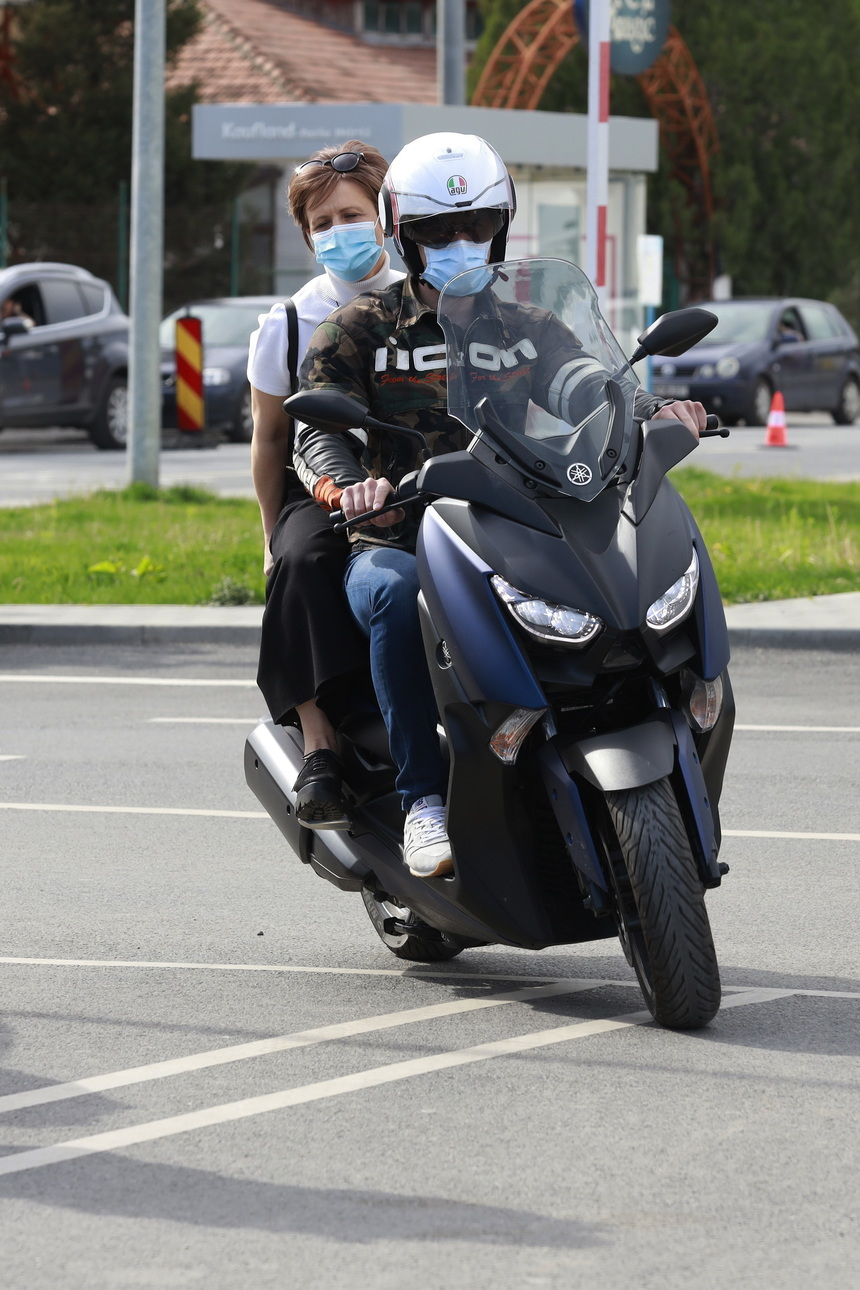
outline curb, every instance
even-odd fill
[[[179,624],[39,623],[0,623],[0,645],[73,646],[114,644],[121,646],[152,646],[194,644],[213,644],[258,647],[260,642],[260,625],[244,623],[206,625],[197,623]],[[730,648],[770,648],[843,652],[860,651],[860,628],[793,628],[779,627],[729,628]]]

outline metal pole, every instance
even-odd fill
[[[128,311],[128,228],[129,204],[129,187],[127,181],[121,180],[119,186],[118,246],[117,285],[117,295],[123,310]]]
[[[239,274],[240,236],[239,203],[238,198],[234,197],[232,202],[231,221],[231,262],[230,285],[230,294],[233,298],[239,295]]]
[[[161,396],[159,326],[162,308],[164,135],[165,0],[136,0],[131,196],[130,283],[131,300],[131,335],[129,373],[129,403],[128,480],[158,485],[161,416]]]
[[[7,268],[7,242],[8,220],[8,203],[7,180],[4,176],[0,181],[0,268]]]
[[[438,101],[443,104],[461,105],[465,103],[465,0],[437,0],[437,33],[436,38],[437,60],[437,91]]]
[[[603,305],[606,295],[606,248],[608,181],[609,86],[610,58],[610,0],[591,0],[589,7],[588,42],[588,113],[586,225],[586,271]]]

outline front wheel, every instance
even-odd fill
[[[116,375],[109,380],[101,404],[93,421],[89,428],[89,435],[95,446],[101,450],[121,450],[125,448],[128,440],[129,426],[129,408],[127,378],[123,375]]]
[[[840,393],[838,406],[831,411],[832,420],[838,425],[852,425],[860,414],[860,384],[855,377],[849,377],[845,382]]]
[[[450,960],[462,952],[461,948],[450,944],[442,938],[441,934],[421,922],[413,912],[406,907],[397,904],[388,896],[372,891],[365,887],[362,891],[362,897],[372,924],[384,944],[399,958],[419,962],[434,962]],[[385,930],[385,921],[394,919],[406,927],[414,926],[414,932],[393,933]]]
[[[773,393],[771,385],[765,377],[759,377],[756,382],[750,402],[744,412],[744,420],[748,426],[765,426],[768,422]]]
[[[616,914],[622,946],[637,975],[650,1012],[657,1022],[674,1029],[692,1029],[706,1025],[718,1012],[721,995],[719,971],[701,884],[684,823],[670,781],[665,779],[641,787],[605,793],[617,845],[610,845],[609,866],[616,897]]]

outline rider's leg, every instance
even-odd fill
[[[447,765],[439,747],[435,698],[426,664],[417,606],[419,586],[415,558],[409,553],[393,548],[380,547],[357,554],[348,564],[345,582],[347,598],[357,623],[370,638],[371,671],[377,697],[387,729],[392,756],[398,769],[396,783],[407,817],[404,838],[404,857],[411,871],[422,876],[435,876],[452,870],[451,852],[444,824],[444,800],[447,790]]]

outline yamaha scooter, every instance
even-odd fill
[[[343,891],[359,892],[378,936],[401,959],[426,962],[449,959],[472,947],[501,944],[535,950],[617,936],[656,1021],[679,1030],[706,1025],[720,1007],[720,978],[704,895],[721,884],[719,801],[734,722],[727,629],[716,578],[699,528],[666,473],[697,446],[691,431],[677,421],[637,421],[633,364],[649,354],[681,354],[715,326],[715,316],[697,308],[664,315],[642,335],[629,362],[601,314],[593,287],[576,267],[555,259],[495,265],[475,293],[443,292],[438,311],[447,344],[449,411],[473,432],[466,450],[431,457],[388,498],[385,507],[423,506],[417,551],[423,643],[438,705],[440,741],[450,763],[447,821],[455,871],[429,880],[411,876],[402,859],[403,820],[385,728],[378,712],[352,714],[337,731],[351,826],[342,832],[304,829],[296,819],[294,784],[304,757],[300,730],[262,720],[246,740],[246,780],[301,861]],[[286,400],[287,411],[320,429],[344,433],[355,427],[415,434],[374,420],[355,400],[331,391],[308,391]]]

